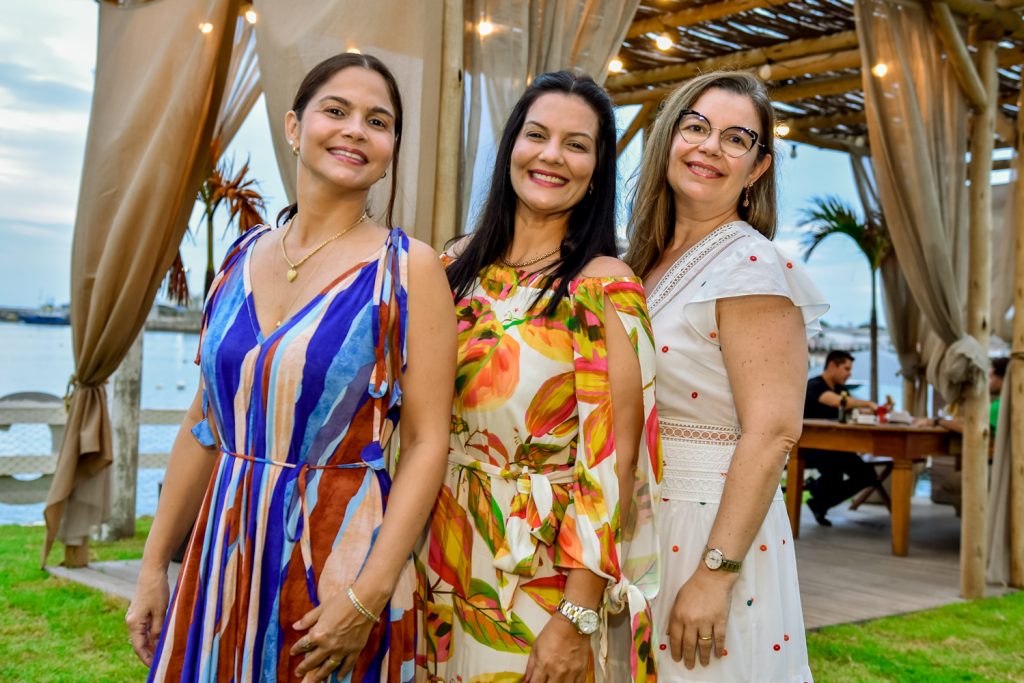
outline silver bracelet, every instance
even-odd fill
[[[380,623],[380,617],[374,614],[365,607],[358,599],[351,586],[347,590],[347,595],[357,612],[366,619],[374,623]]]

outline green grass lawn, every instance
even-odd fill
[[[44,536],[43,527],[0,526],[0,681],[7,683],[37,682],[84,683],[145,680],[146,669],[135,657],[130,647],[123,619],[127,604],[124,600],[108,597],[97,591],[55,578],[39,568],[39,559]],[[144,519],[139,522],[137,538],[113,543],[91,542],[92,561],[139,558],[151,520]],[[50,562],[59,562],[63,556],[63,546],[57,543],[51,554]]]
[[[122,618],[128,603],[47,575],[37,565],[43,538],[42,527],[0,526],[0,682],[127,682],[143,680],[146,672],[131,650]],[[1024,681],[1024,592],[864,623],[825,628],[808,635],[812,671],[819,683]],[[142,519],[137,538],[116,543],[91,543],[92,561],[139,558],[151,520]],[[64,549],[57,545],[50,561],[60,561]]]

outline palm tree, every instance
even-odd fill
[[[808,260],[815,249],[830,235],[846,235],[854,241],[867,259],[871,272],[870,355],[870,395],[873,402],[878,403],[878,329],[876,300],[877,290],[877,275],[883,259],[891,249],[891,244],[881,212],[871,212],[863,222],[853,208],[835,196],[812,198],[811,206],[802,212],[803,220],[800,226],[808,229],[804,242],[804,261]]]
[[[247,161],[236,174],[227,160],[215,167],[200,188],[196,199],[203,204],[203,221],[206,227],[207,259],[204,287],[204,298],[208,292],[216,272],[216,264],[214,256],[214,215],[225,202],[229,211],[227,227],[237,220],[239,235],[264,222],[265,202],[256,189],[256,180],[246,177],[250,169]],[[188,287],[180,250],[169,271],[167,281],[167,293],[170,298],[180,304],[185,305],[189,300]]]

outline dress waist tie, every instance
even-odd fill
[[[290,519],[297,497],[300,510],[296,529],[293,533],[286,527],[286,538],[291,542],[298,542],[303,561],[307,590],[312,603],[315,607],[320,605],[313,567],[310,534],[309,514],[306,497],[308,475],[313,471],[344,470],[366,469],[366,476],[384,469],[383,460],[378,460],[373,463],[361,462],[317,465],[304,462],[295,463],[255,457],[247,454],[233,452],[222,448],[221,452],[225,455],[257,464],[274,466],[295,471],[296,483],[288,502],[287,508]]]

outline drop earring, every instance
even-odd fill
[[[744,199],[742,205],[744,208],[748,208],[750,205],[751,191],[752,183],[745,188]]]
[[[298,156],[299,154],[299,147],[295,144],[294,140],[289,140],[289,145],[291,146],[291,150],[294,156]]]

